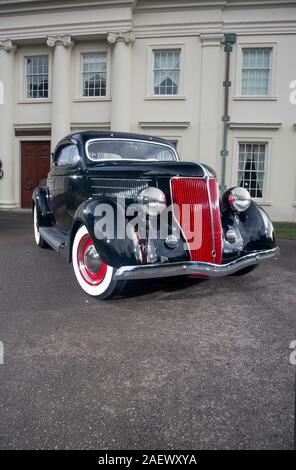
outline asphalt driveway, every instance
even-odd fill
[[[39,249],[34,245],[30,214],[0,212],[0,339],[4,344],[4,365],[0,365],[0,448],[157,449],[241,448],[284,449],[293,447],[294,399],[295,370],[289,363],[289,344],[296,336],[296,241],[280,240],[282,256],[279,261],[267,263],[245,277],[231,277],[220,280],[177,280],[146,282],[131,286],[125,297],[105,302],[92,299],[80,290],[69,265],[53,251]]]

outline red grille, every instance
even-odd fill
[[[220,264],[222,253],[222,235],[219,205],[219,200],[217,187],[217,183],[215,179],[181,178],[176,177],[171,179],[173,203],[178,205],[179,210],[175,212],[179,223],[189,244],[191,259],[194,261],[200,261]]]

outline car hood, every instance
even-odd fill
[[[87,168],[87,172],[90,177],[101,175],[100,177],[126,178],[157,177],[171,177],[175,176],[190,177],[199,177],[201,178],[205,176],[207,171],[209,171],[215,176],[214,172],[206,166],[196,162],[181,161],[175,162],[162,162],[148,161],[144,162],[134,161],[128,161],[106,161],[89,165]]]

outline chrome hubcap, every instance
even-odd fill
[[[94,274],[98,273],[101,268],[102,264],[102,262],[98,253],[93,245],[92,245],[87,248],[87,249],[85,253],[85,265],[90,272]]]

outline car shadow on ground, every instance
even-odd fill
[[[159,292],[174,293],[174,292],[189,289],[198,284],[204,283],[207,279],[188,277],[190,276],[178,276],[169,278],[148,280],[129,281],[126,285],[123,291],[117,296],[113,299],[123,299],[136,298],[142,296]]]

